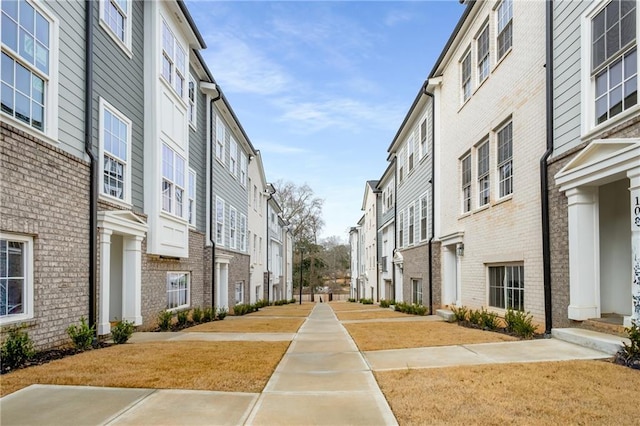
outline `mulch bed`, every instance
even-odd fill
[[[2,375],[16,370],[33,366],[41,365],[60,359],[80,353],[84,351],[71,347],[45,350],[37,352],[34,356],[21,366],[13,369],[8,366],[3,364],[0,368],[0,375]],[[90,350],[95,350],[112,346],[114,343],[106,342],[99,342],[93,346]]]

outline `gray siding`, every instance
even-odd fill
[[[196,229],[201,232],[205,232],[206,226],[206,173],[207,169],[206,164],[207,155],[206,148],[207,140],[206,133],[207,113],[206,96],[196,88],[196,124],[195,129],[189,125],[189,167],[196,172]],[[196,84],[200,84],[195,71],[190,67],[190,72],[196,79]]]
[[[233,207],[237,210],[239,223],[239,214],[245,214],[248,222],[248,194],[247,189],[242,186],[239,179],[232,175],[229,170],[229,158],[230,152],[229,133],[232,129],[229,123],[224,120],[225,115],[221,114],[219,110],[215,107],[214,114],[220,117],[225,124],[226,129],[225,146],[225,154],[224,152],[225,163],[223,164],[215,158],[215,151],[214,149],[213,172],[213,203],[215,203],[215,197],[219,195],[225,202],[225,227],[224,247],[229,249],[229,207]],[[243,149],[238,135],[234,133],[234,138],[238,144],[239,153]],[[213,131],[212,133],[213,143],[215,146],[215,116],[212,123]],[[239,250],[239,243],[236,248]]]
[[[382,198],[381,193],[377,193],[373,195],[375,195],[376,199],[376,224],[375,224],[377,232],[376,233],[376,244],[377,254],[376,258],[379,262],[382,257],[382,234],[379,230],[383,222],[381,221],[382,217]]]
[[[568,150],[581,143],[580,139],[581,125],[580,94],[581,28],[581,16],[592,2],[586,1],[582,2],[554,2],[554,88],[554,156]]]
[[[131,199],[134,211],[144,212],[143,186],[144,104],[144,95],[143,32],[144,23],[143,2],[132,2],[132,58],[128,57],[124,52],[99,24],[99,2],[90,2],[93,6],[94,40],[93,52],[94,70],[93,124],[94,137],[93,146],[97,154],[99,146],[99,101],[101,97],[127,117],[132,123],[131,171],[132,195]]]
[[[59,45],[58,76],[59,87],[58,92],[58,139],[60,148],[80,158],[85,158],[84,149],[84,107],[85,99],[84,95],[85,69],[84,55],[85,29],[85,2],[64,2],[48,0],[43,3],[45,8],[57,17],[59,25]]]

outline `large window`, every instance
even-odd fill
[[[461,72],[461,82],[462,96],[462,100],[465,101],[471,96],[471,53],[469,50],[466,54],[461,62],[460,66]]]
[[[238,169],[237,165],[238,157],[238,147],[237,143],[232,136],[230,139],[230,144],[229,167],[229,172],[234,176],[238,177]]]
[[[413,205],[408,208],[408,241],[409,245],[413,244],[414,242],[414,237],[415,215],[415,209]]]
[[[489,305],[494,307],[506,309],[509,308],[522,311],[524,310],[524,265],[505,265],[503,266],[495,266],[489,267]]]
[[[490,186],[489,163],[489,144],[488,141],[480,145],[477,150],[478,158],[478,205],[483,206],[489,203],[490,197]]]
[[[413,170],[414,166],[414,162],[415,140],[415,132],[412,132],[408,140],[407,145],[407,155],[408,173],[409,173]]]
[[[196,173],[193,169],[189,169],[188,192],[188,221],[190,225],[195,226],[196,224]]]
[[[236,249],[237,242],[237,210],[233,207],[229,207],[229,242],[230,248]]]
[[[512,46],[512,26],[513,19],[512,0],[503,0],[497,10],[497,35],[498,33],[497,42],[497,54],[498,60],[501,59]]]
[[[240,244],[240,250],[244,252],[247,251],[247,218],[244,214],[240,214],[239,234]]]
[[[426,118],[421,121],[420,126],[420,158],[424,157],[427,153],[428,148],[427,143],[427,120]]]
[[[404,247],[405,243],[404,242],[404,227],[405,223],[404,218],[404,211],[399,212],[399,219],[398,234],[399,232],[398,238],[398,242],[400,247]]]
[[[1,95],[1,108],[2,112],[37,130],[45,132],[48,124],[46,118],[50,112],[48,108],[56,109],[52,104],[56,99],[47,97],[52,75],[51,63],[53,40],[51,40],[53,23],[43,12],[31,3],[24,0],[18,1],[5,1],[1,2],[2,12],[2,44],[1,77],[2,82]]]
[[[101,99],[100,104],[100,152],[102,173],[102,183],[101,190],[102,194],[130,204],[131,172],[130,167],[131,137],[131,121],[107,103]]]
[[[427,197],[425,194],[420,200],[420,240],[423,241],[427,239],[427,222],[428,206]]]
[[[216,196],[216,225],[215,236],[216,244],[220,245],[224,245],[224,235],[225,213],[225,202],[220,198]]]
[[[499,190],[499,196],[503,197],[512,193],[513,191],[513,175],[512,158],[513,154],[512,149],[512,124],[511,122],[498,131],[498,146],[497,144],[498,158]]]
[[[629,1],[613,0],[591,20],[591,74],[595,82],[595,119],[596,125],[602,123],[637,104],[637,66],[638,62],[636,44],[636,1]]]
[[[216,116],[216,130],[215,134],[216,144],[216,158],[224,164],[225,162],[224,152],[225,146],[225,128],[224,124],[220,118]]]
[[[423,304],[422,295],[422,280],[420,279],[411,279],[412,299],[412,303],[416,304],[421,305]]]
[[[33,241],[31,237],[22,236],[0,233],[0,324],[29,318],[33,316],[33,308],[32,304],[33,296]]]
[[[471,211],[471,155],[467,154],[461,161],[462,204],[462,212],[465,213]]]
[[[167,272],[167,279],[166,291],[167,297],[167,310],[179,309],[189,307],[190,305],[190,274],[187,272]]]
[[[235,284],[235,304],[239,304],[244,303],[244,282],[240,281],[236,283]]]
[[[127,0],[100,0],[100,15],[101,25],[114,40],[130,55],[131,51],[131,1]]]
[[[189,123],[194,126],[196,125],[197,113],[197,87],[196,80],[193,75],[189,75],[188,89],[189,111],[188,109]]]
[[[243,187],[247,187],[247,182],[248,164],[247,157],[245,153],[241,151],[240,154],[240,182]]]
[[[167,24],[163,19],[162,26],[162,75],[165,79],[174,89],[180,98],[184,98],[185,75],[186,55],[184,50]]]
[[[162,159],[162,210],[179,217],[183,217],[184,205],[185,181],[185,160],[165,144],[163,144]]]
[[[478,78],[478,82],[482,82],[489,74],[490,63],[489,44],[489,25],[487,24],[478,37],[477,42],[477,58]]]

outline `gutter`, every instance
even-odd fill
[[[210,99],[210,139],[210,157],[209,161],[210,175],[209,177],[210,181],[210,206],[211,204],[210,213],[210,241],[212,246],[211,267],[211,307],[215,310],[215,289],[216,285],[215,268],[215,255],[216,251],[214,219],[216,213],[214,210],[215,206],[214,199],[213,180],[214,150],[214,146],[213,131],[215,123],[214,116],[214,103],[221,98],[221,93],[219,90],[218,95]]]
[[[435,153],[434,149],[435,145],[435,99],[434,94],[427,91],[428,79],[423,86],[423,94],[430,97],[432,102],[431,109],[432,120],[431,133],[432,150],[431,155],[431,175],[430,179],[431,189],[431,234],[428,243],[428,268],[429,290],[429,315],[433,315],[433,241],[435,233],[435,221],[434,217],[435,213],[435,202],[434,198],[435,194],[434,184],[435,176]]]
[[[269,250],[270,243],[269,236],[269,210],[268,212],[269,203],[273,198],[273,194],[276,192],[274,187],[270,192],[266,202],[266,255],[267,277],[267,281],[266,285],[267,289],[267,301],[270,305],[270,275]]]
[[[549,212],[548,167],[548,159],[553,151],[554,130],[553,129],[553,111],[554,107],[553,94],[553,0],[546,0],[546,62],[545,66],[546,70],[546,150],[540,160],[541,202],[542,224],[543,281],[545,316],[545,336],[550,338],[552,327],[552,307],[551,268]]]
[[[394,258],[396,253],[397,247],[398,222],[397,218],[398,216],[397,207],[397,187],[398,183],[397,174],[397,156],[393,157],[394,173],[394,230],[394,243],[393,256]],[[393,257],[392,262],[393,265],[392,274],[393,300],[395,301],[396,295],[396,266]]]
[[[93,128],[92,124],[93,81],[93,9],[94,1],[86,0],[85,3],[85,107],[85,127],[84,131],[85,145],[85,151],[90,160],[90,192],[89,233],[89,306],[88,321],[90,326],[94,326],[97,322],[96,313],[96,292],[97,283],[96,279],[97,261],[97,159],[93,152]],[[97,338],[97,326],[94,333]]]

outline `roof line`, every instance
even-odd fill
[[[185,0],[176,0],[178,5],[195,35],[197,39],[200,44],[202,49],[204,49],[207,47],[205,42],[194,21],[184,1]]]

